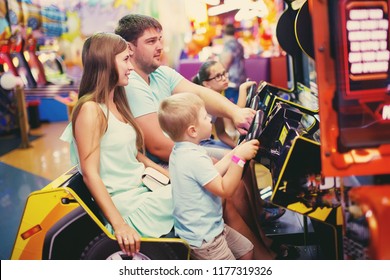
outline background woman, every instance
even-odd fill
[[[192,81],[195,83],[211,89],[222,94],[228,88],[230,80],[229,79],[229,74],[220,62],[211,60],[203,63],[200,68],[199,71]],[[213,117],[212,121],[214,125],[216,135],[219,141],[211,140],[207,143],[202,143],[203,146],[212,145],[216,145],[221,147],[230,149],[236,146],[239,134],[230,119],[217,117]],[[245,107],[248,87],[256,83],[253,81],[249,81],[239,85],[239,92],[237,104],[241,108]]]
[[[127,42],[118,35],[107,33],[97,33],[86,40],[83,47],[82,57],[84,69],[80,85],[78,102],[73,110],[72,121],[63,134],[62,139],[71,142],[71,156],[73,161],[78,164],[79,171],[83,176],[84,181],[108,222],[107,227],[115,235],[119,245],[123,251],[130,255],[138,251],[140,247],[140,236],[158,237],[171,231],[173,226],[171,188],[168,186],[151,193],[141,182],[141,178],[146,166],[150,166],[167,175],[167,171],[150,160],[143,153],[143,136],[131,113],[124,89],[128,82],[128,77],[133,68],[129,58],[129,50]]]

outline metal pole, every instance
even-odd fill
[[[20,130],[21,136],[21,141],[20,148],[24,149],[27,148],[32,147],[29,142],[28,134],[29,128],[27,114],[26,107],[24,90],[22,86],[18,85],[17,85],[15,89],[16,97],[17,98],[18,116]]]

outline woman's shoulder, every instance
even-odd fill
[[[85,110],[96,110],[102,107],[97,103],[97,102],[89,100],[84,103],[83,102],[82,109]]]
[[[91,117],[96,117],[102,112],[104,107],[101,107],[105,105],[101,104],[96,103],[98,102],[92,101],[86,101],[82,106],[80,110],[80,116],[85,115]]]

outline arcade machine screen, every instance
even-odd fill
[[[71,84],[71,80],[67,76],[65,64],[60,56],[54,51],[47,50],[49,51],[42,51],[38,52],[38,60],[42,63],[46,77],[47,81],[51,84],[60,85],[67,85]]]
[[[31,69],[26,59],[23,54],[23,40],[22,35],[20,31],[16,30],[12,35],[10,39],[10,50],[11,54],[12,62],[14,66],[17,70],[18,75],[22,78],[23,81],[26,86],[32,88],[36,87],[37,83],[32,74]]]
[[[390,71],[389,67],[390,57],[389,30],[389,1],[344,1],[339,2],[334,8],[338,13],[336,25],[333,29],[338,34],[336,48],[337,84],[337,98],[336,102],[339,115],[339,151],[345,151],[356,148],[376,147],[383,144],[390,143]]]

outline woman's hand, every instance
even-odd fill
[[[121,250],[129,256],[133,256],[140,251],[140,237],[138,233],[126,223],[124,221],[123,224],[118,225],[114,227],[115,233],[116,238],[121,249]]]

